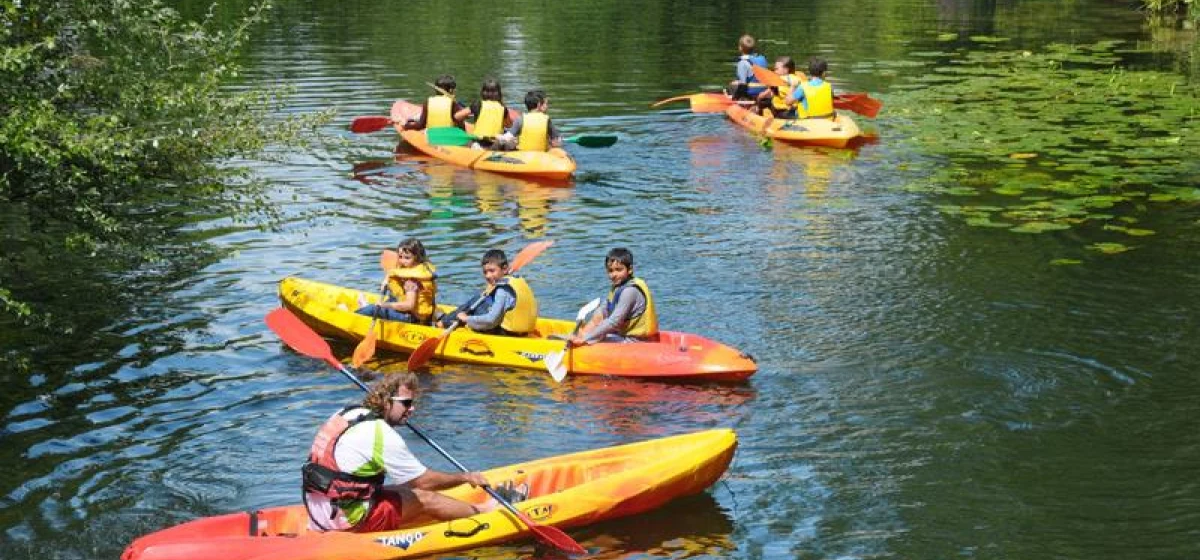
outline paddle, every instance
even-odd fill
[[[375,132],[392,125],[394,121],[389,116],[360,116],[353,119],[350,126],[350,130],[355,133],[368,133]]]
[[[432,145],[440,145],[463,146],[476,139],[473,135],[457,127],[438,127],[427,129],[426,134],[427,141]],[[566,142],[574,143],[583,147],[596,148],[612,146],[618,141],[617,135],[587,135],[581,134],[562,139]]]
[[[328,343],[286,308],[278,308],[269,313],[265,320],[269,328],[290,347],[304,355],[323,360],[328,363],[363,390],[369,392],[369,387],[360,380],[333,356]],[[568,554],[583,554],[587,552],[581,545],[564,532],[554,527],[539,524],[517,509],[512,504],[496,493],[489,484],[481,487],[495,500],[513,514],[532,531],[538,540],[556,549]],[[405,425],[463,472],[471,472],[428,436],[407,421]]]
[[[619,138],[615,135],[576,135],[562,139],[564,142],[573,143],[583,147],[596,148],[609,147],[616,143]]]
[[[380,266],[386,273],[380,291],[380,300],[374,309],[371,322],[367,333],[363,340],[357,345],[354,351],[351,362],[354,367],[359,367],[374,355],[376,347],[376,340],[375,327],[387,289],[387,275],[390,270],[396,267],[399,255],[394,251],[386,250],[381,253],[380,260]]]
[[[568,368],[570,352],[572,347],[568,340],[564,351],[554,352],[546,355],[543,360],[553,379],[557,382],[561,382],[569,372]],[[599,297],[582,306],[576,316],[576,322],[574,328],[571,333],[572,338],[580,329],[582,324],[587,318],[603,302]]]
[[[450,326],[440,333],[437,337],[426,339],[413,351],[407,362],[408,371],[413,371],[425,365],[432,357],[443,340],[452,332],[460,326],[460,322],[456,319]],[[543,252],[555,242],[548,240],[532,243],[523,248],[510,263],[509,274],[516,272]],[[485,295],[480,295],[467,307],[466,312],[470,314],[483,300]]]

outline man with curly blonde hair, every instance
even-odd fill
[[[404,441],[393,428],[405,424],[415,408],[417,377],[410,372],[387,375],[372,387],[360,405],[348,407],[334,414],[319,430],[302,471],[304,499],[310,518],[310,527],[319,531],[377,532],[395,529],[420,516],[443,520],[462,518],[493,509],[498,505],[492,500],[476,505],[446,496],[436,491],[464,484],[483,486],[489,484],[480,473],[446,473],[429,469],[414,457]],[[392,484],[384,485],[385,479],[391,479]]]

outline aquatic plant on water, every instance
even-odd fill
[[[1118,41],[1086,45],[1051,45],[1043,51],[982,51],[946,54],[949,62],[933,68],[888,99],[893,132],[915,150],[918,163],[911,165],[907,189],[969,199],[962,203],[942,203],[939,209],[974,226],[1007,229],[1016,233],[1042,233],[1095,224],[1104,232],[1132,239],[1155,234],[1151,229],[1135,227],[1139,214],[1172,204],[1200,202],[1200,157],[1200,97],[1196,86],[1175,73],[1122,69]],[[1122,252],[1115,243],[1090,247],[1104,253]]]

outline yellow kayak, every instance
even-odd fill
[[[852,118],[847,115],[838,113],[834,118],[810,119],[773,119],[768,123],[766,118],[738,105],[729,105],[725,112],[730,120],[747,129],[776,140],[797,144],[842,148],[862,137],[862,132]]]
[[[516,507],[537,523],[563,528],[576,527],[651,510],[679,497],[700,493],[714,483],[727,469],[737,446],[736,434],[730,429],[719,429],[564,455],[489,470],[484,473],[493,486],[511,486],[527,490],[527,498],[514,500]],[[302,504],[198,519],[141,537],[126,548],[121,560],[372,560],[398,559],[435,554],[528,537],[529,531],[512,513],[502,509],[448,522],[427,522],[381,533],[310,532],[307,513]],[[478,505],[488,501],[484,490],[463,485],[443,493]]]
[[[600,343],[574,348],[569,354],[568,372],[574,375],[612,375],[658,379],[736,381],[744,379],[756,372],[757,366],[752,357],[728,346],[695,334],[662,330],[656,342]],[[563,352],[566,343],[560,338],[574,330],[575,321],[538,318],[535,336],[522,337],[480,334],[465,328],[458,328],[441,342],[433,357],[451,361],[539,370],[546,370],[544,359],[548,353]],[[282,304],[293,312],[305,323],[321,334],[351,340],[362,340],[370,327],[371,317],[354,313],[360,297],[372,303],[378,302],[378,294],[292,277],[281,280],[279,291]],[[377,347],[400,352],[411,352],[427,339],[440,336],[444,329],[424,325],[382,320],[376,324]],[[439,306],[443,312],[452,312],[454,307]]]
[[[547,151],[496,151],[460,146],[434,145],[427,142],[425,130],[404,130],[403,125],[408,119],[418,117],[421,112],[421,106],[399,99],[392,107],[391,116],[397,130],[405,142],[424,154],[467,168],[525,177],[558,180],[568,179],[576,169],[576,163],[569,153],[560,148],[552,148]]]

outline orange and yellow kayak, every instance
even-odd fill
[[[483,474],[494,486],[507,485],[528,490],[526,499],[514,500],[514,505],[537,523],[563,528],[576,527],[647,511],[662,506],[673,499],[702,492],[722,476],[731,461],[738,443],[734,431],[719,429],[564,455],[488,470]],[[122,553],[122,560],[380,560],[416,557],[481,546],[531,536],[529,529],[504,508],[449,522],[426,522],[378,533],[315,532],[308,529],[308,516],[303,504],[198,519],[138,538]],[[478,505],[489,499],[483,490],[465,485],[447,490],[443,493]]]
[[[758,369],[753,358],[733,348],[695,334],[661,331],[657,342],[600,343],[574,348],[567,357],[568,372],[573,375],[612,375],[655,379],[737,381],[751,376]],[[461,327],[442,340],[433,358],[451,361],[539,370],[546,370],[544,359],[547,354],[565,350],[565,342],[560,338],[574,330],[575,321],[538,318],[535,336],[522,337],[482,334]],[[352,340],[362,340],[370,327],[371,317],[354,313],[359,296],[372,303],[378,301],[378,294],[292,277],[281,280],[279,288],[281,302],[313,329],[324,335]],[[430,326],[392,321],[379,321],[376,326],[377,348],[412,353],[425,339],[440,336],[443,329]],[[444,312],[452,312],[454,307],[438,306]]]
[[[552,148],[547,151],[496,151],[460,146],[433,145],[428,142],[424,130],[403,130],[403,123],[420,115],[421,106],[402,100],[397,100],[391,110],[391,117],[395,127],[404,141],[418,151],[446,162],[468,168],[518,176],[560,180],[568,179],[576,169],[576,163],[569,153],[560,148]]]
[[[795,144],[843,148],[862,137],[862,132],[852,118],[844,114],[837,114],[834,118],[812,119],[773,119],[768,123],[766,118],[753,112],[742,106],[734,104],[725,109],[725,113],[731,121],[749,130],[773,139]]]

